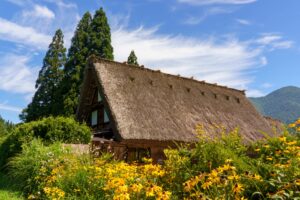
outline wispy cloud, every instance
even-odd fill
[[[253,81],[253,77],[249,76],[249,72],[264,64],[261,60],[262,52],[261,48],[254,48],[247,42],[242,42],[234,38],[219,42],[214,38],[209,39],[205,38],[201,39],[178,36],[162,35],[158,34],[156,28],[148,29],[142,27],[131,31],[121,28],[113,31],[113,45],[115,49],[115,56],[117,60],[122,61],[126,60],[131,49],[134,49],[139,59],[139,62],[156,69],[160,69],[166,72],[174,74],[180,74],[184,76],[193,76],[201,80],[205,80],[211,82],[215,82],[237,88],[247,88],[248,84]]]
[[[256,2],[258,0],[178,0],[178,2],[182,3],[186,3],[186,4],[202,6],[204,5],[221,4],[236,4],[234,5],[243,4],[247,4]]]
[[[15,106],[8,105],[7,103],[0,103],[0,110],[10,111],[20,113],[22,110],[22,108]]]
[[[259,90],[255,89],[251,89],[247,91],[247,96],[250,97],[261,97],[267,95],[265,93]]]
[[[269,48],[269,50],[284,49],[288,49],[292,47],[294,43],[294,42],[289,40],[285,40],[282,35],[275,33],[264,33],[260,38],[256,39],[256,43],[263,46],[268,46]]]
[[[251,25],[251,22],[249,20],[241,19],[236,19],[237,22],[242,25]]]
[[[154,69],[159,69],[165,72],[173,74],[180,74],[187,77],[193,76],[199,80],[203,80],[240,89],[247,89],[247,96],[258,97],[266,94],[259,89],[253,88],[249,85],[255,81],[255,77],[258,69],[268,64],[268,60],[264,54],[276,46],[278,47],[278,43],[292,43],[292,41],[284,40],[284,37],[278,34],[275,39],[259,37],[258,39],[241,41],[237,38],[233,36],[222,39],[213,37],[205,38],[191,38],[182,36],[164,35],[158,33],[158,27],[150,28],[141,27],[136,29],[130,30],[125,27],[121,27],[112,31],[112,40],[114,48],[114,52],[116,60],[121,61],[126,61],[131,50],[134,49],[141,64]]]
[[[0,18],[0,28],[1,26],[0,33],[0,39],[3,40],[28,45],[32,47],[34,47],[38,49],[46,49],[49,44],[50,40],[51,42],[51,37],[48,35],[41,33],[37,32],[34,28],[21,26],[17,24],[2,18]]]
[[[34,36],[38,35],[44,35],[48,36],[48,40],[42,39],[47,45],[42,45],[45,50],[51,40],[51,38],[53,33],[58,29],[62,29],[65,36],[65,43],[68,48],[71,38],[72,37],[77,24],[80,19],[78,12],[78,8],[76,4],[72,2],[65,0],[23,0],[25,1],[17,0],[6,0],[20,6],[19,11],[14,14],[12,19],[2,19],[2,24],[5,20],[7,26],[8,26],[13,30],[17,28],[19,31],[10,31],[16,35],[11,35],[7,34],[1,37],[2,40],[6,40],[19,43],[20,41],[24,44],[31,43],[31,41],[26,43],[26,40],[20,40],[17,38],[22,35],[23,31],[20,30],[25,30],[25,34],[27,34],[29,30],[33,33],[28,35],[33,35],[34,41],[31,46],[35,46],[42,41]],[[45,6],[49,4],[49,7]],[[50,38],[48,35],[50,34]],[[1,35],[1,29],[0,32]]]
[[[43,18],[52,20],[56,17],[55,16],[54,12],[50,10],[50,9],[45,6],[43,6],[35,4],[33,8],[33,11],[32,9],[30,10],[26,10],[22,12],[22,16],[26,18],[31,17],[39,18]]]
[[[268,89],[272,87],[273,87],[273,85],[269,83],[264,83],[260,86],[263,88]]]
[[[13,93],[30,94],[32,94],[35,90],[34,86],[36,77],[37,77],[37,69],[32,67],[27,66],[29,61],[30,61],[30,57],[26,56],[22,56],[13,54],[6,54],[0,56],[0,90],[1,90]]]
[[[202,15],[198,17],[193,16],[189,16],[183,23],[189,25],[196,25],[202,22],[206,19],[211,16],[222,14],[227,14],[232,12],[234,10],[228,9],[217,7],[211,7],[213,8],[206,9]]]
[[[22,6],[28,3],[30,0],[5,0],[16,5],[21,6]]]

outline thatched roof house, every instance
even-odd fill
[[[192,142],[196,141],[195,128],[197,124],[202,124],[206,127],[215,124],[223,125],[228,130],[232,130],[238,126],[242,135],[245,140],[256,140],[263,137],[260,131],[271,133],[271,129],[268,123],[255,109],[245,96],[244,91],[229,88],[187,78],[176,76],[145,68],[111,61],[104,60],[93,57],[90,60],[85,72],[84,82],[82,87],[80,103],[77,112],[77,116],[80,121],[85,121],[93,127],[95,132],[95,141],[100,141],[108,140],[127,148],[139,149],[139,148],[151,150],[151,154],[161,148],[165,147],[174,141],[181,142]]]

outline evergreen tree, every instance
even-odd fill
[[[74,36],[72,40],[72,43],[68,53],[68,60],[66,64],[64,69],[65,75],[61,88],[62,88],[60,94],[64,94],[62,99],[63,99],[62,105],[58,106],[61,111],[60,115],[61,114],[68,116],[74,115],[77,109],[80,92],[80,87],[83,81],[83,75],[86,64],[86,61],[89,56],[93,54],[102,58],[113,60],[113,48],[111,45],[111,36],[110,29],[105,13],[101,7],[95,14],[92,20],[90,13],[86,13],[81,20],[78,25]]]
[[[74,35],[72,39],[72,42],[68,52],[68,59],[65,65],[64,72],[64,78],[61,85],[60,89],[58,92],[57,96],[61,96],[62,101],[58,106],[57,110],[61,110],[59,114],[61,114],[68,116],[72,116],[75,112],[78,104],[78,98],[80,91],[80,86],[82,82],[84,70],[86,65],[86,61],[90,54],[89,44],[90,40],[90,26],[92,18],[89,12],[86,12],[81,19],[78,24]]]
[[[137,59],[137,58],[134,51],[132,50],[128,58],[127,63],[133,65],[137,65],[138,66],[139,65]]]
[[[20,116],[21,119],[27,122],[51,115],[56,115],[57,111],[55,109],[56,105],[61,99],[55,95],[57,91],[63,76],[63,71],[62,69],[65,63],[66,59],[66,50],[63,43],[63,34],[60,29],[56,31],[45,57],[43,61],[43,66],[39,73],[39,75],[35,86],[37,90],[35,94],[31,103],[22,112]]]
[[[90,48],[91,54],[93,54],[102,58],[112,60],[114,59],[113,52],[113,48],[111,44],[111,34],[110,29],[105,12],[104,13],[103,8],[99,8],[101,9],[97,10],[92,21],[91,26],[91,35],[90,33],[91,39]]]

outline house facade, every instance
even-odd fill
[[[238,127],[245,142],[254,141],[265,137],[262,133],[271,134],[272,129],[265,118],[259,114],[246,97],[243,91],[182,77],[176,76],[145,68],[92,57],[89,61],[85,72],[84,81],[82,86],[79,106],[77,112],[78,121],[84,121],[93,128],[94,135],[93,142],[99,151],[108,151],[114,153],[117,158],[129,161],[139,159],[145,156],[149,156],[158,161],[164,158],[163,149],[170,147],[174,147],[176,143],[192,143],[197,141],[195,127],[199,124],[203,126],[209,137],[218,137],[217,133],[212,131],[209,127],[218,124],[230,131]]]

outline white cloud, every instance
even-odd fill
[[[5,0],[16,5],[21,6],[25,5],[25,4],[29,2],[26,0]]]
[[[178,2],[182,3],[186,3],[192,5],[197,5],[201,6],[203,5],[220,4],[244,4],[253,3],[257,1],[258,0],[178,0]]]
[[[41,33],[37,32],[36,30],[30,27],[27,27],[21,26],[17,24],[2,18],[0,18],[0,28],[1,26],[0,33],[0,39],[17,43],[28,45],[32,47],[34,47],[38,49],[46,49],[49,44],[51,40],[51,36]]]
[[[22,16],[27,18],[27,17],[44,18],[50,20],[54,19],[55,17],[55,16],[54,12],[50,10],[50,9],[45,6],[43,6],[35,4],[33,8],[33,10],[29,10],[23,11]]]
[[[205,38],[204,39],[188,38],[180,36],[160,35],[157,32],[157,28],[147,29],[142,27],[131,31],[121,28],[113,31],[112,36],[112,42],[114,47],[116,60],[122,61],[126,60],[131,50],[134,49],[137,55],[139,62],[155,69],[160,69],[165,72],[175,74],[180,74],[188,77],[193,76],[200,80],[204,80],[242,89],[246,89],[248,84],[254,80],[248,73],[266,63],[261,61],[262,49],[258,48],[252,48],[248,42],[241,42],[234,38],[228,39],[222,42],[218,42],[213,38],[209,39]]]
[[[14,106],[8,105],[5,103],[0,103],[0,110],[10,111],[20,113],[22,110],[22,108]]]
[[[273,85],[269,83],[265,83],[260,86],[263,88],[268,89],[272,87],[273,87]]]
[[[263,55],[260,59],[261,62],[260,62],[262,66],[264,66],[268,64],[268,61],[266,57],[264,56]]]
[[[220,14],[227,14],[232,12],[232,10],[217,7],[213,7],[204,11],[204,13],[199,17],[190,16],[182,23],[189,25],[195,25],[200,23],[209,17],[212,16]]]
[[[13,93],[30,94],[34,93],[35,89],[34,87],[36,78],[37,76],[37,69],[28,66],[28,63],[31,57],[17,55],[13,54],[7,54],[5,55],[1,55],[0,62],[0,90],[1,90]]]
[[[243,19],[236,19],[236,20],[239,24],[246,25],[251,25],[251,22],[247,20]]]
[[[256,39],[256,43],[263,46],[268,46],[269,48],[269,50],[282,49],[288,49],[292,47],[294,43],[293,42],[293,41],[288,40],[284,40],[282,35],[278,34],[270,33],[266,33],[268,34],[263,34],[260,38]]]
[[[262,91],[254,89],[250,89],[252,90],[247,90],[246,92],[246,96],[249,97],[260,97],[265,96],[265,92],[264,94]]]

